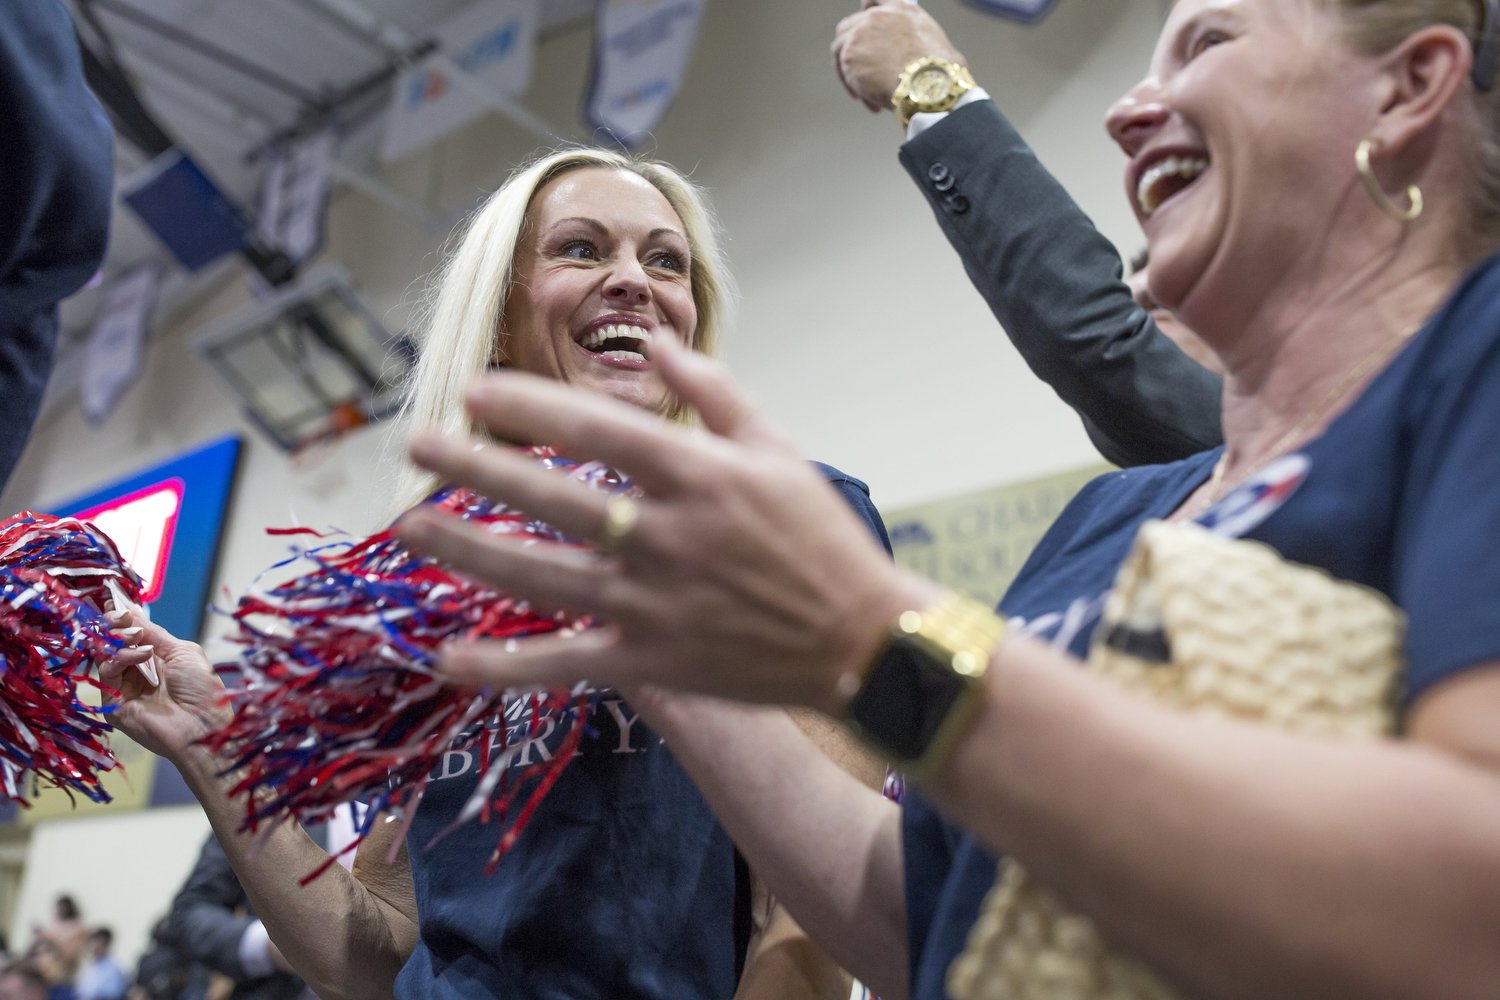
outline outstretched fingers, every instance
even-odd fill
[[[413,549],[433,557],[456,570],[476,577],[504,592],[522,596],[540,608],[551,611],[604,612],[604,581],[613,568],[586,551],[558,544],[547,544],[492,535],[479,525],[422,507],[404,517],[395,529],[399,537]]]
[[[468,486],[493,501],[499,501],[542,520],[572,537],[596,538],[603,523],[607,496],[583,484],[546,469],[533,458],[510,449],[428,433],[414,435],[409,448],[413,460],[447,482]],[[425,508],[418,508],[404,517],[403,524]]]
[[[626,472],[648,493],[669,492],[681,480],[683,465],[676,452],[687,434],[651,413],[606,396],[577,389],[549,379],[517,371],[495,371],[476,379],[465,396],[466,409],[501,441],[531,441],[552,446],[572,460],[597,459]]]
[[[551,634],[516,640],[493,639],[452,642],[445,646],[439,664],[439,670],[455,683],[486,686],[496,689],[570,688],[584,680],[598,687],[615,687],[631,684],[637,671],[627,653],[622,650],[615,631],[606,626],[571,635]]]
[[[664,381],[679,399],[699,414],[707,427],[717,435],[747,444],[768,446],[788,452],[794,451],[790,441],[755,405],[729,374],[724,366],[669,339],[651,344],[651,358]]]

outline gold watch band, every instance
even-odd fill
[[[848,708],[846,723],[913,781],[920,781],[947,760],[958,741],[968,730],[983,700],[984,678],[990,659],[1006,631],[1005,621],[984,604],[955,592],[948,592],[928,608],[903,612],[892,624],[886,646],[870,664]]]
[[[938,603],[922,611],[906,611],[897,618],[896,629],[928,647],[936,654],[946,658],[953,672],[973,681],[981,680],[987,670],[990,657],[1006,630],[1004,619],[987,606],[960,593],[949,590]]]
[[[924,56],[911,61],[902,70],[890,100],[900,125],[905,128],[915,113],[948,111],[963,94],[974,87],[973,78],[962,64],[937,56]]]

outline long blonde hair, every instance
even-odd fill
[[[699,318],[690,345],[696,350],[713,356],[728,320],[733,291],[715,220],[702,191],[672,166],[604,149],[580,148],[553,151],[522,165],[457,228],[429,285],[416,327],[419,331],[418,360],[409,379],[397,431],[403,435],[416,428],[429,428],[452,434],[481,434],[459,404],[466,387],[503,352],[503,314],[512,287],[515,252],[523,232],[528,210],[537,192],[560,175],[582,168],[599,167],[629,171],[648,181],[668,200],[684,226],[691,259],[690,285]],[[407,468],[395,493],[398,509],[405,509],[437,488],[437,479],[419,469]],[[669,416],[681,420],[683,411],[675,406]]]

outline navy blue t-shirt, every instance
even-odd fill
[[[490,879],[481,874],[498,838],[495,826],[472,822],[459,827],[429,851],[425,846],[454,820],[476,786],[478,745],[455,747],[432,776],[407,838],[421,932],[419,942],[396,982],[397,998],[525,998],[529,1000],[727,1000],[736,990],[750,931],[747,871],[728,838],[680,765],[622,697],[608,691],[594,695],[589,730],[575,755]],[[819,468],[889,551],[885,529],[864,484],[825,465]],[[544,732],[539,747],[516,758],[516,767],[557,751],[564,734]],[[513,745],[529,725],[524,701],[517,701],[504,720]]]
[[[1500,330],[1500,256],[1481,265],[1380,375],[1321,435],[1298,452],[1270,464],[1199,519],[1222,533],[1268,542],[1290,561],[1325,568],[1335,577],[1371,586],[1389,596],[1408,616],[1403,687],[1408,704],[1446,677],[1500,658]],[[1172,464],[1109,473],[1090,483],[1059,518],[1032,555],[998,607],[1015,626],[1084,658],[1107,591],[1144,520],[1166,517],[1206,480],[1221,450],[1215,450]],[[902,818],[913,998],[944,998],[947,968],[962,949],[996,873],[996,860],[909,789]]]

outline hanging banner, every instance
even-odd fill
[[[441,49],[402,73],[395,83],[380,154],[382,161],[391,162],[418,150],[482,116],[490,106],[485,93],[509,98],[524,92],[531,79],[538,18],[535,0],[479,0],[436,26],[434,32]]]
[[[92,422],[101,422],[140,373],[151,312],[157,299],[159,273],[154,266],[144,265],[122,275],[105,287],[96,319],[84,350],[80,389],[83,412]]]
[[[258,234],[266,244],[282,251],[297,265],[303,264],[318,252],[324,244],[326,210],[331,184],[331,166],[336,153],[337,139],[331,130],[326,130],[294,145],[276,151],[272,156],[261,181],[259,208],[256,224]]]
[[[978,8],[989,13],[1030,24],[1038,22],[1049,13],[1057,0],[964,0],[968,5]]]
[[[238,206],[194,160],[181,150],[172,148],[158,155],[144,167],[119,183],[119,196],[135,213],[186,270],[195,271],[244,246],[248,233],[247,223]]]
[[[584,118],[608,139],[628,148],[637,147],[662,120],[677,94],[695,43],[705,0],[599,0],[591,75],[585,94]]]
[[[887,513],[886,518],[897,564],[991,605],[996,604],[1047,529],[1083,485],[1112,467],[1099,465],[1047,477],[1002,486]]]

